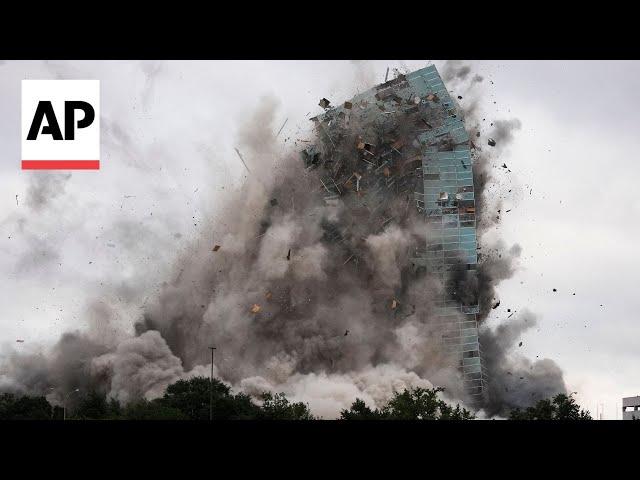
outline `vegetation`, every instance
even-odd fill
[[[96,391],[90,391],[83,395],[67,412],[67,419],[96,420],[210,420],[210,394],[212,401],[212,411],[214,420],[255,419],[260,420],[309,420],[314,419],[306,403],[290,403],[283,393],[275,394],[263,393],[261,405],[254,403],[249,395],[241,394],[233,394],[229,386],[217,379],[211,380],[204,377],[195,377],[190,379],[178,381],[168,386],[163,396],[153,400],[142,399],[122,405],[116,399],[107,399],[106,395]],[[19,396],[11,394],[0,394],[0,420],[36,419],[34,420],[62,419],[61,408],[50,405],[45,397]],[[212,396],[210,389],[212,385]]]
[[[51,419],[53,414],[53,408],[44,397],[17,396],[8,393],[0,394],[0,419],[7,419],[18,420],[29,419],[42,420]]]
[[[108,399],[103,393],[92,391],[84,393],[67,411],[66,419],[93,420],[210,420],[210,394],[214,420],[315,420],[307,405],[301,402],[291,403],[283,393],[263,393],[258,403],[254,402],[250,396],[242,393],[234,394],[228,385],[217,379],[211,380],[205,377],[195,377],[190,379],[178,381],[168,386],[163,396],[153,400],[142,399],[123,404],[114,399]],[[475,418],[474,414],[459,405],[451,406],[437,395],[444,390],[439,388],[414,388],[395,393],[388,403],[380,408],[369,408],[362,399],[356,398],[350,408],[342,411],[340,418],[344,420],[470,420]],[[63,419],[62,408],[50,404],[44,396],[23,396],[6,393],[0,395],[0,420],[38,420]],[[582,409],[571,395],[560,394],[550,399],[540,400],[534,405],[523,410],[515,408],[510,415],[510,420],[592,420],[590,414]]]
[[[512,411],[509,418],[512,420],[592,420],[591,415],[586,411],[581,409],[573,397],[573,395],[559,394],[551,399],[546,399],[540,400],[534,405],[524,410],[516,409]]]
[[[393,398],[382,408],[373,410],[365,405],[364,401],[357,398],[349,410],[343,410],[340,417],[345,420],[466,420],[470,420],[476,418],[472,413],[458,405],[454,408],[438,397],[438,393],[444,391],[442,387],[432,389],[418,388],[408,389],[401,392],[395,392]]]

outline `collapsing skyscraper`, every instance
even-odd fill
[[[449,361],[461,374],[465,391],[474,403],[480,403],[487,386],[487,379],[483,369],[478,334],[478,297],[476,220],[471,145],[458,105],[450,96],[435,67],[430,66],[405,75],[401,74],[333,108],[327,98],[320,101],[325,113],[313,119],[316,124],[319,141],[302,152],[305,167],[319,171],[322,195],[328,204],[339,204],[350,220],[341,224],[343,229],[327,223],[324,228],[327,241],[343,243],[346,264],[351,262],[356,269],[363,254],[358,247],[358,239],[373,231],[379,231],[394,223],[416,225],[423,233],[421,244],[413,245],[409,256],[412,272],[403,272],[404,276],[428,275],[439,280],[440,289],[430,313],[429,322]],[[384,306],[394,312],[403,306],[402,291],[381,291],[377,292],[384,301]]]

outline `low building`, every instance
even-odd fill
[[[622,420],[640,420],[640,396],[636,396],[634,397],[629,397],[623,398],[622,403]]]

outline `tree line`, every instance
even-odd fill
[[[282,393],[263,393],[257,402],[244,393],[234,394],[228,385],[217,379],[211,380],[205,377],[195,377],[185,380],[180,380],[168,386],[163,396],[153,400],[141,399],[123,404],[97,391],[84,392],[69,410],[63,412],[63,407],[51,405],[44,396],[29,396],[6,393],[0,394],[0,420],[63,420],[63,415],[70,420],[209,420],[212,405],[213,420],[316,420],[306,403],[292,402]],[[451,406],[437,395],[444,389],[436,388],[414,388],[395,393],[386,405],[380,408],[369,408],[362,399],[356,398],[349,409],[342,410],[340,420],[471,420],[476,418],[474,414],[459,405]],[[525,410],[516,409],[512,411],[509,418],[515,420],[591,420],[591,415],[579,407],[572,396],[560,394],[551,399],[541,400]]]

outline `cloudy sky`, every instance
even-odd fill
[[[99,326],[102,308],[117,312],[123,328],[132,325],[145,301],[174,270],[173,260],[195,239],[209,241],[210,220],[224,204],[225,193],[239,185],[246,173],[234,150],[238,129],[265,95],[278,100],[283,144],[304,136],[310,116],[319,113],[318,100],[324,96],[337,103],[384,80],[386,71],[423,68],[429,61],[133,62],[0,62],[0,278],[3,301],[0,319],[0,356],[15,350],[34,350],[52,342],[65,330]],[[464,107],[477,99],[481,130],[496,120],[519,119],[522,126],[508,147],[495,150],[496,195],[503,197],[501,224],[491,234],[523,247],[518,273],[499,287],[501,306],[492,312],[491,326],[504,322],[511,311],[527,308],[539,317],[539,325],[524,336],[522,352],[533,359],[547,357],[557,361],[581,404],[595,414],[598,404],[604,404],[604,418],[614,419],[622,397],[640,394],[640,384],[634,372],[640,330],[634,316],[640,304],[633,282],[640,263],[634,248],[640,229],[632,220],[640,210],[634,187],[639,171],[635,156],[640,146],[635,127],[640,124],[639,62],[470,61],[471,75],[480,74],[484,81],[452,80],[449,85]],[[21,79],[100,79],[102,100],[102,170],[52,175],[20,171],[20,83]]]

